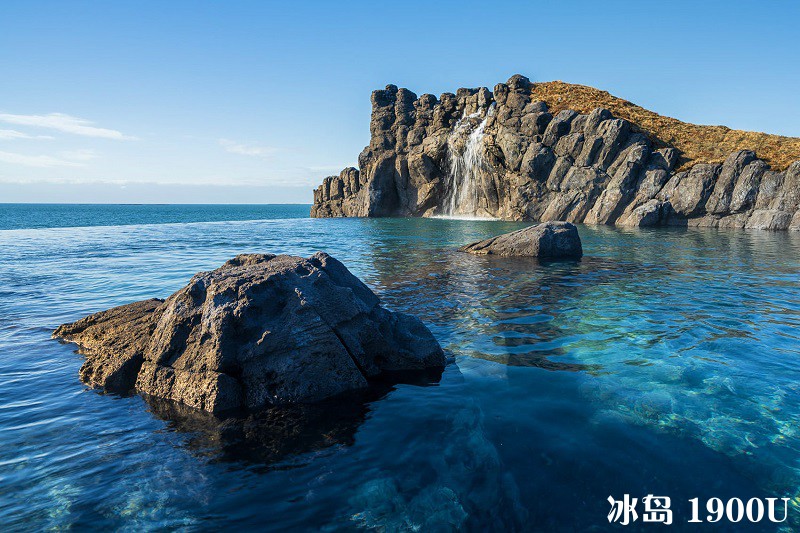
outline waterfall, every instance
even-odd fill
[[[490,218],[484,207],[479,204],[483,195],[480,184],[488,169],[484,154],[483,142],[485,126],[488,118],[494,113],[494,103],[482,118],[480,112],[463,116],[456,124],[447,141],[448,149],[449,170],[447,194],[442,206],[442,214],[446,217],[453,217]]]

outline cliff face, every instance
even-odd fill
[[[418,98],[414,93],[391,85],[372,94],[371,141],[359,157],[359,169],[350,168],[326,179],[314,192],[312,217],[358,216],[468,216],[523,220],[552,220],[633,226],[676,225],[778,229],[800,229],[800,160],[800,144],[797,139],[736,131],[717,126],[697,126],[660,116],[594,89],[555,82],[535,85],[518,74],[491,92],[486,88],[458,90],[456,94],[444,93],[439,99],[427,94]],[[587,111],[587,103],[595,99],[632,120],[618,118],[603,106]],[[783,171],[772,169],[755,151]],[[573,101],[583,113],[568,108]]]

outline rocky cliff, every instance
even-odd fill
[[[437,97],[427,94],[418,97],[412,92],[392,85],[372,93],[371,142],[359,156],[359,169],[349,167],[336,176],[327,177],[314,193],[313,217],[359,216],[451,216],[490,217],[513,220],[550,220],[631,226],[677,225],[774,229],[800,229],[800,139],[733,130],[720,126],[698,126],[661,116],[595,89],[559,82],[533,83],[519,74],[493,88],[463,89]]]

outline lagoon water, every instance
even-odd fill
[[[790,497],[789,519],[781,525],[727,525],[728,529],[800,529],[800,233],[671,229],[633,230],[580,226],[585,255],[581,261],[548,263],[471,256],[454,251],[458,245],[520,227],[515,222],[397,219],[308,219],[308,206],[0,206],[0,522],[4,530],[85,528],[118,530],[256,528],[264,530],[450,530],[587,530],[608,528],[608,496],[670,496],[675,529],[689,529],[690,498]],[[381,297],[386,307],[416,314],[427,323],[454,362],[426,383],[400,384],[316,413],[300,411],[262,420],[243,433],[135,396],[121,397],[89,390],[77,379],[82,357],[49,337],[57,325],[109,307],[176,291],[197,271],[213,269],[235,254],[246,252],[309,254],[323,249],[341,260]]]

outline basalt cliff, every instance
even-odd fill
[[[327,177],[315,191],[312,217],[446,216],[489,217],[513,220],[551,220],[627,226],[671,225],[800,230],[800,139],[733,130],[720,126],[699,126],[664,117],[593,88],[559,82],[534,83],[517,74],[494,88],[463,89],[436,97],[427,93],[418,97],[411,91],[391,85],[372,93],[371,142],[358,157],[359,168],[346,168],[337,176]]]

